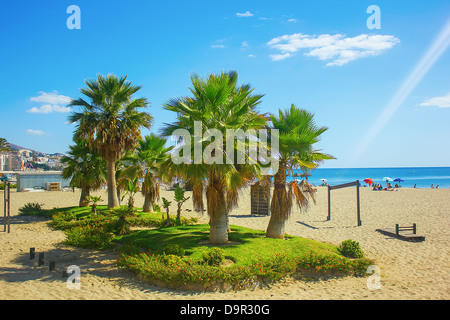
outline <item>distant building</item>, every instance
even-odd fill
[[[70,180],[64,179],[61,175],[61,171],[47,171],[43,172],[17,172],[17,191],[23,191],[23,189],[28,189],[41,188],[46,189],[50,183],[59,183],[61,188],[70,187]]]
[[[4,154],[0,154],[0,171],[17,171],[22,170],[21,165],[21,158],[15,154],[13,153],[6,153]]]

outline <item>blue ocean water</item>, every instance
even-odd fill
[[[387,182],[382,178],[389,177],[393,179],[399,178],[405,180],[399,184],[403,187],[413,188],[416,183],[416,188],[430,188],[433,183],[434,186],[439,185],[439,188],[450,188],[450,167],[399,167],[397,168],[342,168],[338,169],[326,168],[319,168],[310,172],[312,175],[307,180],[315,185],[322,185],[321,179],[326,179],[328,184],[335,185],[359,180],[362,186],[367,185],[362,181],[367,178],[371,178],[376,183],[380,183],[384,188]],[[298,169],[293,172],[301,173]],[[389,182],[393,185],[397,182]]]

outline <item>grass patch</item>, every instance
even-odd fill
[[[204,257],[210,255],[211,249],[217,247],[206,244],[209,236],[209,225],[202,224],[189,226],[179,226],[160,229],[138,231],[128,235],[117,237],[113,240],[124,245],[124,251],[117,261],[119,267],[136,273],[150,282],[160,283],[174,287],[190,287],[186,284],[198,284],[204,289],[222,287],[235,288],[247,287],[251,284],[269,283],[290,275],[310,274],[321,275],[327,274],[340,275],[364,275],[367,267],[374,262],[366,258],[354,259],[343,256],[336,246],[300,237],[288,236],[286,240],[265,238],[263,231],[232,225],[229,235],[230,244],[220,247],[226,259],[232,260],[234,264],[228,267],[209,265]],[[165,259],[164,248],[170,245],[178,245],[184,249],[186,256],[181,259]]]
[[[344,249],[317,241],[295,236],[286,236],[286,240],[266,238],[263,231],[232,225],[228,245],[214,246],[208,244],[210,226],[206,224],[196,224],[196,219],[182,218],[181,224],[165,228],[166,220],[165,214],[160,212],[144,213],[138,209],[129,215],[123,216],[105,206],[97,206],[97,214],[93,214],[90,207],[72,207],[47,210],[40,208],[34,212],[30,209],[29,214],[47,217],[51,217],[50,225],[56,229],[63,230],[67,237],[66,244],[80,247],[102,249],[114,247],[119,251],[117,266],[122,269],[128,270],[155,284],[178,288],[194,288],[202,290],[220,290],[246,288],[264,284],[279,280],[287,276],[296,276],[302,274],[362,275],[366,274],[367,267],[375,263],[362,256],[356,260],[343,254]],[[154,228],[149,230],[129,231],[129,226],[148,226]],[[218,262],[227,260],[227,267]],[[126,229],[128,234],[120,235]],[[177,224],[173,216],[173,223]]]

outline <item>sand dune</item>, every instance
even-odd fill
[[[449,257],[450,189],[401,189],[397,192],[373,191],[367,188],[361,188],[361,210],[362,226],[356,227],[356,199],[354,187],[332,191],[332,220],[327,222],[327,189],[319,187],[316,205],[312,205],[307,212],[295,211],[285,228],[288,234],[305,237],[338,245],[342,240],[351,239],[358,241],[368,257],[374,259],[381,270],[381,290],[368,290],[366,278],[355,278],[349,277],[305,282],[288,279],[265,289],[248,290],[224,293],[205,293],[176,291],[149,285],[128,274],[118,271],[113,264],[116,257],[113,252],[71,248],[60,243],[65,239],[63,232],[51,230],[43,219],[17,216],[18,208],[28,202],[40,202],[47,208],[73,206],[78,204],[79,192],[11,193],[12,218],[11,233],[5,233],[0,225],[0,299],[221,299],[225,300],[246,299],[264,300],[273,299],[450,299]],[[35,247],[36,251],[45,252],[47,259],[55,258],[58,269],[77,264],[81,270],[81,290],[69,290],[59,272],[51,272],[28,259],[29,247]],[[249,191],[245,190],[241,195],[239,206],[230,213],[230,223],[265,230],[269,217],[250,217]],[[412,243],[388,237],[375,231],[379,228],[391,228],[397,223],[404,225],[418,224],[418,233],[425,235],[426,242]],[[198,217],[201,222],[208,222],[208,216],[185,211],[182,215]],[[173,198],[173,192],[164,190],[161,195],[169,199]],[[143,199],[139,194],[136,199],[136,206],[142,205]],[[0,192],[0,209],[3,209],[3,192]],[[183,208],[192,209],[191,200]],[[104,191],[98,191],[103,199],[107,198]],[[176,213],[175,205],[170,211]]]

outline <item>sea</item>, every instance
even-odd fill
[[[394,180],[398,178],[404,180],[398,184],[403,187],[413,188],[415,184],[417,188],[431,188],[431,186],[441,188],[450,188],[450,167],[393,167],[391,168],[340,168],[336,169],[330,168],[319,168],[311,171],[307,181],[317,186],[324,182],[320,179],[325,179],[326,183],[330,185],[336,185],[359,180],[362,186],[368,186],[363,180],[367,178],[372,179],[374,183],[380,183],[383,187],[387,186],[385,178],[388,177]],[[303,173],[299,170],[294,170],[294,173]],[[393,187],[397,182],[391,181]]]

